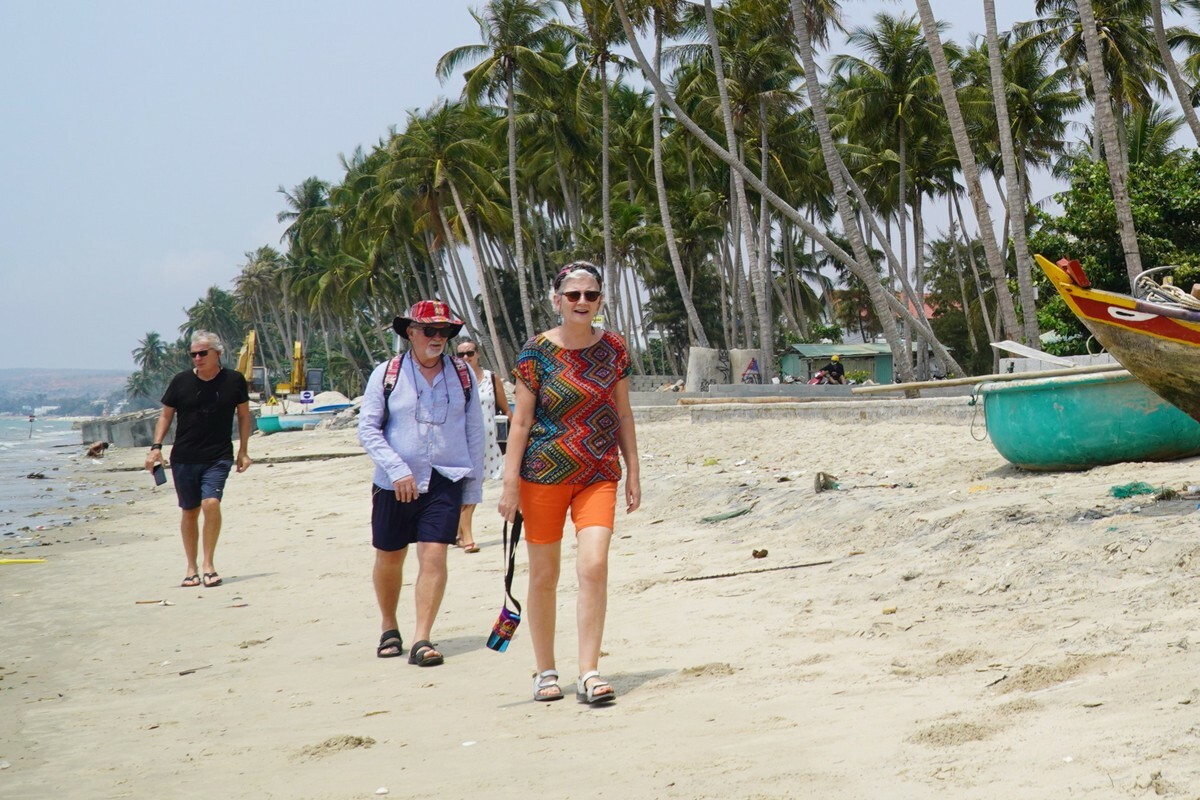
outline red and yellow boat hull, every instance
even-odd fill
[[[1036,254],[1036,260],[1070,308],[1098,341],[1121,365],[1160,396],[1200,422],[1200,313],[1177,306],[1144,301],[1129,295],[1091,288],[1078,263],[1062,260],[1056,264]]]

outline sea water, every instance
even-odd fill
[[[71,419],[37,418],[0,416],[0,546],[22,537],[28,537],[32,531],[62,526],[71,523],[71,509],[97,502],[96,489],[83,486],[76,481],[73,468],[84,457],[80,430],[74,430]]]

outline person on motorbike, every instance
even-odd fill
[[[846,383],[844,366],[840,363],[840,356],[835,354],[831,358],[829,362],[818,371],[818,374],[823,373],[828,383],[843,384]]]

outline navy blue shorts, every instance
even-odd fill
[[[372,542],[376,549],[389,552],[400,550],[415,542],[454,544],[456,540],[463,493],[462,481],[454,482],[434,470],[428,491],[419,495],[416,501],[402,502],[396,500],[395,491],[372,485]]]
[[[221,500],[226,481],[233,465],[233,460],[221,460],[216,462],[197,464],[183,464],[175,463],[171,465],[171,471],[180,509],[187,510],[199,508],[203,499],[212,499]]]

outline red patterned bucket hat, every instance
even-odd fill
[[[396,316],[393,321],[393,330],[403,338],[408,339],[407,327],[415,323],[421,325],[442,324],[449,326],[448,339],[457,336],[464,324],[462,320],[454,317],[447,304],[441,301],[429,300],[421,300],[412,305],[403,315]]]

